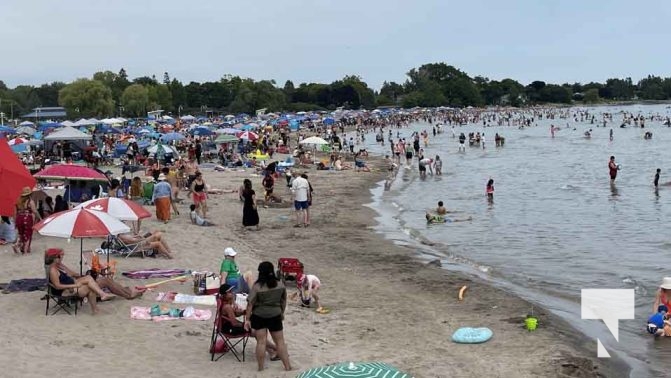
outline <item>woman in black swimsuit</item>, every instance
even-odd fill
[[[191,184],[190,189],[192,193],[193,202],[196,208],[200,208],[201,214],[204,219],[207,219],[207,200],[206,185],[202,177],[202,173],[198,171],[195,178]]]

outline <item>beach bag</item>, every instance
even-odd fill
[[[217,294],[220,286],[220,276],[214,273],[210,272],[196,272],[193,274],[194,280],[194,293],[197,295],[210,295]]]
[[[210,349],[210,353],[223,353],[227,352],[228,349],[226,344],[223,338],[217,335],[217,337],[214,343],[214,344],[211,345]]]

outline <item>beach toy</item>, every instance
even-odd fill
[[[459,301],[462,301],[464,298],[465,292],[468,288],[468,286],[464,285],[464,287],[463,285],[459,291],[458,298]]]
[[[528,331],[532,331],[536,330],[538,323],[538,319],[534,317],[531,315],[529,315],[525,320],[525,327]]]
[[[247,155],[249,159],[253,158],[257,158],[255,159],[259,161],[262,160],[268,160],[270,155],[261,153],[261,151],[257,149],[254,153],[251,153]]]
[[[493,336],[493,332],[489,328],[483,327],[479,328],[464,327],[457,329],[452,336],[452,341],[463,344],[472,344],[483,343],[489,340]]]
[[[316,312],[320,314],[326,314],[330,313],[330,309],[324,308],[325,307],[321,307],[317,309],[316,308]]]

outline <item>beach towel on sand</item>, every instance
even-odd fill
[[[0,284],[0,288],[3,293],[26,292],[41,290],[45,290],[47,286],[47,278],[29,278],[27,279],[23,279],[13,280],[6,284]]]
[[[190,304],[210,306],[216,306],[216,299],[215,295],[203,295],[199,296],[193,295],[183,294],[175,292],[159,292],[156,298],[156,301],[167,303],[186,304]]]
[[[133,279],[165,278],[169,278],[186,275],[190,275],[190,270],[182,269],[165,269],[151,268],[153,269],[136,270],[124,272],[121,274],[124,276]]]
[[[177,320],[181,319],[190,320],[196,320],[205,321],[210,319],[212,315],[211,310],[194,309],[194,311],[192,315],[185,317],[172,317],[168,315],[151,316],[151,307],[145,307],[133,306],[130,311],[130,315],[131,319],[140,320],[150,320],[156,322],[171,320]]]

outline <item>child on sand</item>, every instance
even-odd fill
[[[309,275],[299,274],[296,278],[298,293],[300,297],[301,302],[301,306],[306,307],[310,307],[313,298],[317,308],[316,311],[320,313],[325,311],[320,302],[318,293],[321,285],[321,281],[319,279],[316,275]]]
[[[192,204],[190,206],[190,217],[192,224],[196,224],[200,226],[214,226],[214,224],[203,218],[199,215],[196,209],[196,205]]]

